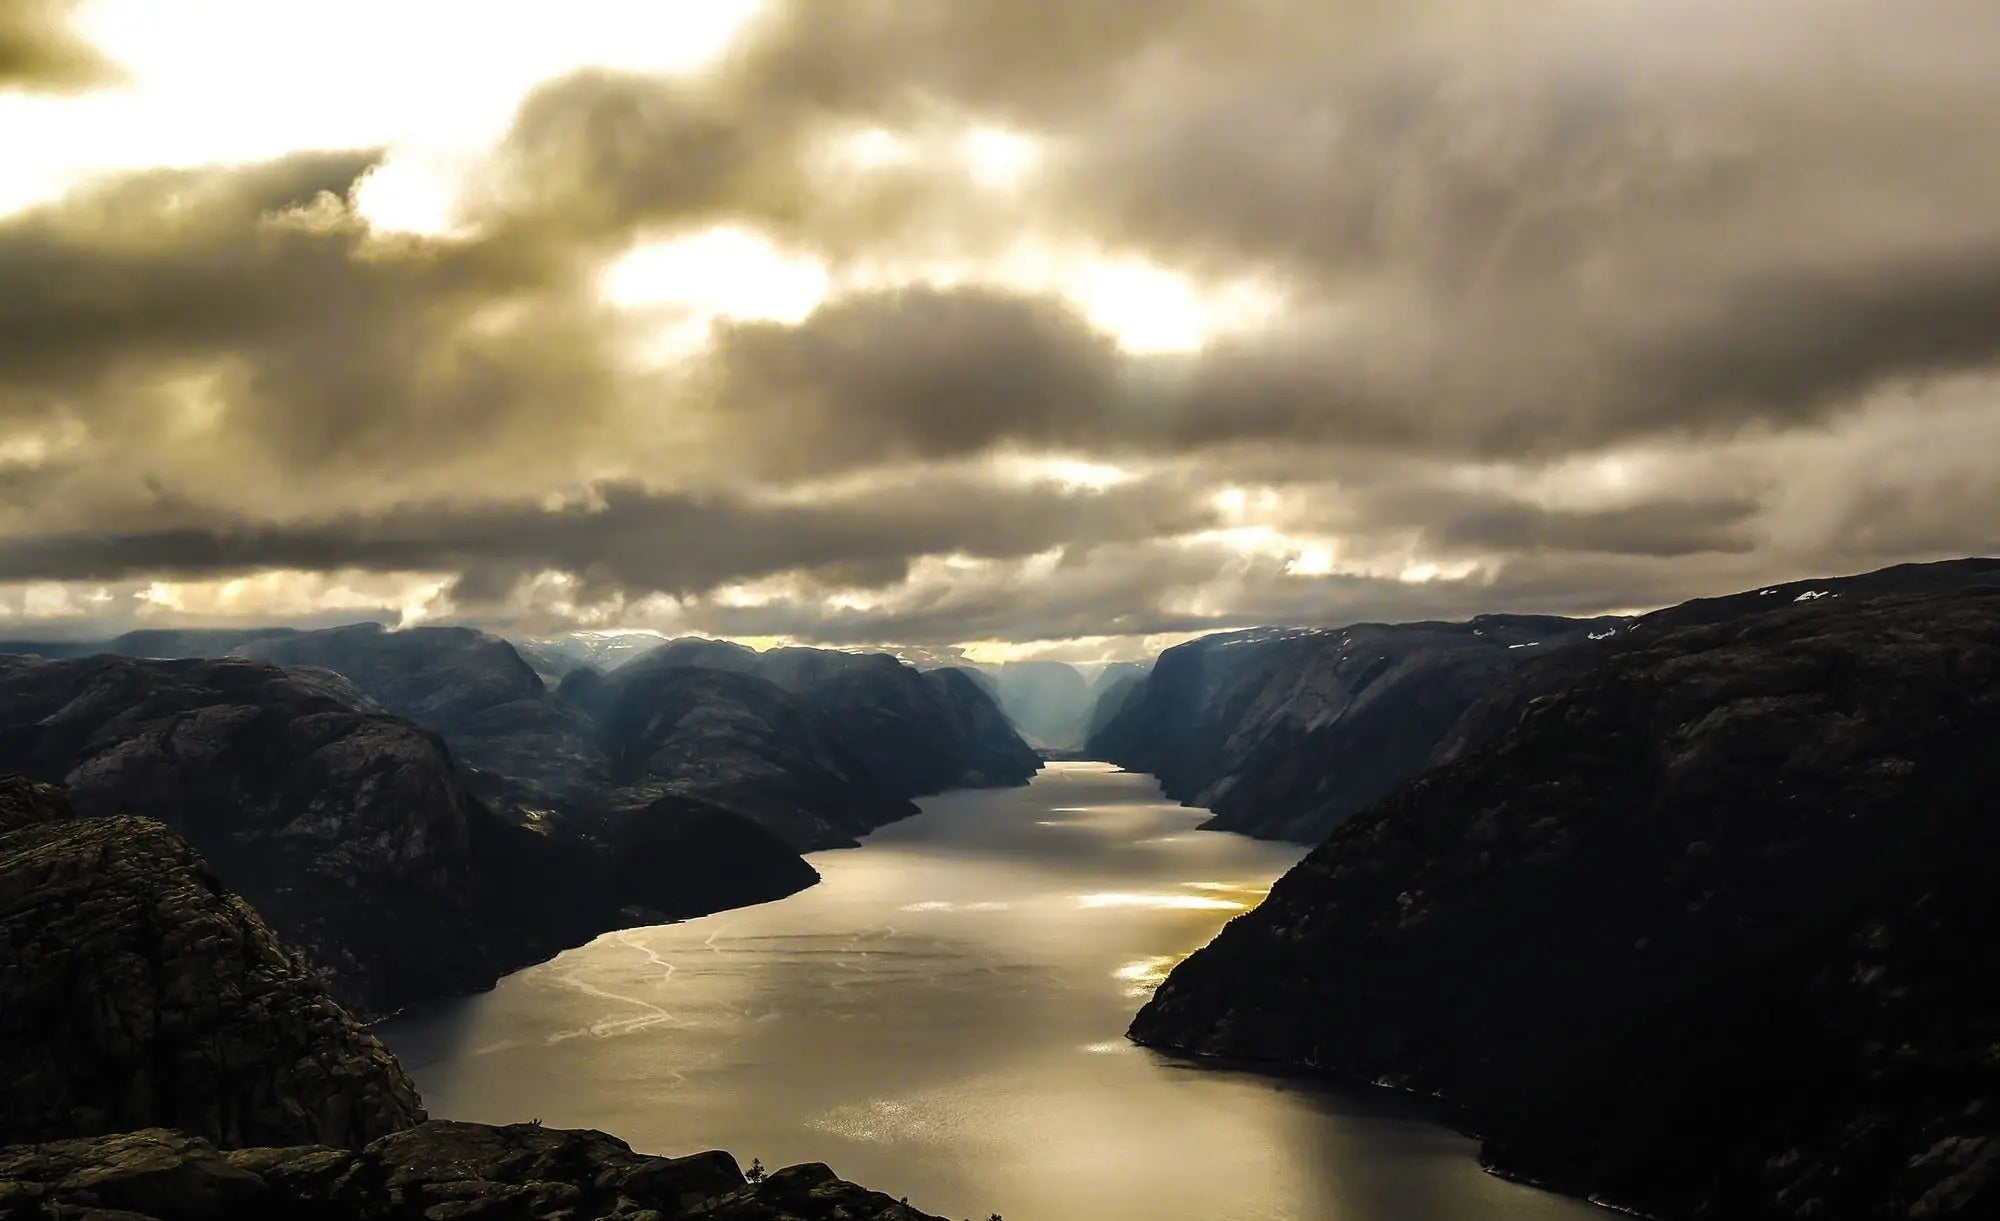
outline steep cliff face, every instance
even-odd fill
[[[1206,637],[1166,651],[1088,743],[1091,755],[1158,776],[1168,797],[1214,811],[1208,827],[1311,843],[1422,769],[1439,741],[1486,688],[1533,656],[1615,626],[1606,622],[1527,616],[1484,616],[1465,623],[1420,623],[1320,629],[1261,629]]]
[[[991,694],[982,687],[975,676],[962,668],[950,667],[926,671],[921,677],[933,692],[945,723],[952,727],[952,736],[963,745],[955,763],[962,770],[955,783],[968,787],[998,787],[1025,784],[1041,767],[1040,755],[1019,736]]]
[[[163,1124],[227,1145],[305,1143],[357,1147],[424,1119],[415,1089],[383,1046],[339,1007],[304,963],[284,947],[248,904],[226,891],[189,846],[160,822],[136,817],[76,818],[61,790],[12,777],[0,781],[0,1143],[98,1134]]]
[[[1152,1046],[1318,1069],[1439,1094],[1461,1105],[1499,1167],[1674,1217],[1985,1217],[2000,1207],[2000,980],[1983,966],[2000,928],[2000,893],[1990,877],[2000,846],[1993,794],[2000,785],[2000,590],[1976,590],[1880,600],[1822,599],[1638,639],[1527,706],[1508,729],[1415,780],[1344,826],[1280,882],[1265,903],[1176,969],[1133,1023],[1132,1037]]]
[[[1141,687],[1149,671],[1149,667],[1131,663],[1121,663],[1102,672],[1093,688],[1093,702],[1087,723],[1084,739],[1086,744],[1102,741],[1103,734]]]

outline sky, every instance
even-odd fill
[[[637,629],[830,644],[961,645],[984,657],[1116,658],[1241,625],[1634,610],[1790,578],[2000,551],[2000,72],[2000,7],[1989,0],[1065,0],[650,0],[529,3],[243,0],[0,0],[0,635],[82,635],[143,626],[331,621],[466,622],[521,633]]]

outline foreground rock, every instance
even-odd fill
[[[220,877],[249,898],[288,942],[304,950],[343,1003],[368,1016],[490,985],[497,977],[612,929],[718,909],[701,887],[710,874],[725,877],[728,904],[780,897],[811,883],[817,876],[781,843],[710,822],[666,839],[673,853],[631,870],[607,840],[554,840],[499,819],[477,798],[439,737],[380,709],[340,676],[243,660],[143,661],[106,656],[52,662],[0,656],[0,768],[66,784],[78,811],[89,816],[139,812],[158,817],[202,850]]]
[[[357,1146],[423,1119],[415,1088],[383,1046],[338,1006],[301,960],[282,945],[248,904],[226,891],[186,843],[157,821],[128,817],[78,820],[60,790],[11,777],[0,781],[0,1143],[168,1125],[227,1144],[310,1143]]]
[[[1501,1169],[1672,1217],[1928,1218],[2000,1216],[2000,979],[1987,967],[2000,929],[1999,857],[2000,589],[1881,600],[1821,599],[1665,634],[1649,633],[1523,709],[1513,726],[1353,819],[1276,885],[1268,900],[1175,970],[1134,1022],[1131,1037],[1157,1047],[1315,1069],[1442,1096],[1460,1106]]]
[[[186,843],[157,821],[127,817],[76,819],[58,789],[15,778],[0,779],[0,1141],[24,1142],[0,1149],[0,1219],[74,1217],[111,1221],[251,1218],[632,1218],[708,1218],[737,1221],[846,1221],[909,1216],[891,1199],[839,1181],[823,1166],[794,1167],[751,1186],[726,1153],[670,1158],[641,1156],[603,1133],[424,1121],[415,1091],[392,1056],[342,1009],[242,900],[227,891]]]
[[[1157,776],[1168,797],[1215,812],[1207,827],[1269,838],[1312,843],[1422,769],[1437,744],[1471,704],[1495,682],[1537,654],[1615,627],[1611,622],[1522,616],[1484,616],[1465,623],[1368,624],[1326,629],[1258,629],[1210,636],[1164,651],[1148,676],[1123,693],[1090,737],[1089,755]]]
[[[68,1216],[124,1221],[258,1221],[274,1218],[349,1218],[361,1221],[462,1221],[473,1218],[548,1221],[618,1218],[647,1221],[940,1221],[886,1196],[843,1181],[821,1164],[777,1170],[760,1184],[747,1184],[734,1158],[718,1151],[677,1158],[635,1155],[625,1143],[600,1132],[433,1121],[375,1141],[360,1152],[311,1146],[220,1150],[211,1142],[164,1129],[0,1149],[0,1221]]]

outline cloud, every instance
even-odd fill
[[[1464,3],[905,3],[767,6],[706,69],[652,76],[588,66],[528,93],[500,144],[470,171],[440,232],[392,232],[356,203],[410,148],[307,151],[260,163],[133,169],[0,219],[0,581],[72,583],[34,604],[78,607],[84,586],[247,580],[268,572],[399,576],[363,601],[494,621],[517,615],[859,641],[1148,637],[1258,621],[1626,607],[1819,570],[1993,548],[2000,446],[2000,11],[1978,0],[1891,7],[1859,0]],[[747,284],[710,309],[698,283],[632,307],[606,295],[606,271],[629,251],[725,227],[752,235],[821,289],[764,312]],[[52,5],[0,17],[0,84],[47,87],[87,58]],[[1155,351],[1118,326],[1173,291],[1193,339]],[[255,594],[282,617],[332,589],[281,581]],[[1121,266],[1142,286],[1106,306],[1091,286]],[[1104,472],[1095,492],[1055,475],[1063,468]]]
[[[72,92],[111,83],[119,79],[119,70],[68,27],[75,0],[13,0],[0,11],[0,91],[12,88],[51,92]]]

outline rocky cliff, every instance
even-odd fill
[[[1465,623],[1367,624],[1325,629],[1259,629],[1210,636],[1164,651],[1153,668],[1090,738],[1088,754],[1158,777],[1167,796],[1214,812],[1207,827],[1312,843],[1422,769],[1439,741],[1472,703],[1496,681],[1538,654],[1610,629],[1614,623],[1533,616],[1484,616]]]
[[[1993,798],[2000,780],[2000,589],[1882,598],[1819,598],[1667,632],[1651,630],[1525,705],[1507,729],[1428,772],[1340,828],[1250,912],[1173,972],[1132,1024],[1132,1038],[1155,1047],[1320,1070],[1442,1096],[1459,1105],[1500,1168],[1673,1218],[1984,1218],[2000,1211],[2000,980],[1984,966],[2000,927],[2000,825]]]
[[[158,1128],[104,1137],[0,1148],[0,1221],[73,1217],[99,1221],[462,1221],[943,1221],[889,1197],[840,1180],[823,1164],[807,1164],[775,1171],[758,1184],[748,1184],[733,1157],[718,1151],[673,1158],[635,1154],[624,1142],[601,1132],[433,1121],[380,1139],[359,1151],[307,1146],[221,1150],[208,1141]]]
[[[157,821],[131,817],[78,819],[60,789],[11,777],[0,781],[0,1143],[94,1135],[156,1125],[171,1126],[224,1144],[305,1143],[357,1147],[424,1119],[415,1089],[385,1048],[338,1006],[302,960],[282,945],[250,906],[225,890],[186,843]]]
[[[391,1056],[342,1009],[242,900],[227,891],[186,843],[158,821],[128,817],[75,819],[59,790],[15,778],[0,780],[0,1141],[31,1141],[0,1148],[0,1221],[70,1217],[125,1221],[264,1221],[267,1217],[453,1220],[474,1218],[759,1221],[869,1221],[926,1217],[885,1196],[841,1181],[822,1165],[796,1166],[748,1184],[734,1159],[719,1151],[678,1158],[646,1156],[599,1132],[425,1121],[414,1090]]]
[[[474,794],[438,736],[384,711],[336,674],[242,660],[145,661],[105,656],[65,662],[0,656],[0,768],[66,784],[78,811],[92,816],[134,811],[158,817],[201,849],[221,877],[251,900],[289,942],[303,949],[343,1002],[368,1015],[489,985],[501,975],[615,927],[713,909],[666,890],[657,871],[643,888],[625,892],[614,885],[612,852],[598,839],[553,839],[498,819]],[[680,876],[705,874],[704,864],[754,850],[767,882],[758,898],[777,898],[813,881],[811,869],[782,846],[730,834],[714,841],[678,839]]]

